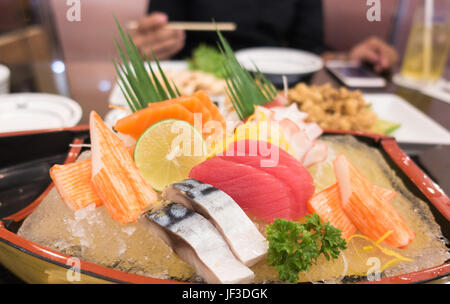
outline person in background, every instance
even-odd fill
[[[238,26],[236,31],[222,33],[235,50],[249,47],[264,46],[281,46],[309,51],[321,55],[325,60],[334,59],[342,59],[355,60],[371,64],[376,72],[380,73],[390,69],[397,63],[398,57],[396,51],[386,43],[377,37],[371,37],[361,42],[344,54],[339,54],[328,50],[324,42],[322,3],[318,0],[284,0],[280,1],[266,0],[229,0],[225,1],[195,0],[190,1],[180,0],[150,0],[149,14],[140,20],[134,36],[135,43],[142,53],[149,55],[153,51],[158,59],[182,59],[190,56],[193,50],[201,43],[216,45],[217,41],[217,35],[214,31],[206,32],[188,32],[166,28],[166,24],[170,21],[234,22]]]

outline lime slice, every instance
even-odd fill
[[[155,190],[162,191],[164,187],[173,183],[179,182],[187,178],[190,171],[193,167],[206,159],[207,153],[207,146],[201,134],[190,124],[184,121],[175,119],[166,119],[152,125],[143,133],[137,141],[134,151],[134,158],[136,165],[147,181]]]

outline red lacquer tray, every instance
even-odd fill
[[[32,283],[61,283],[68,282],[67,270],[73,267],[79,268],[81,275],[76,281],[83,283],[118,283],[122,282],[133,283],[171,284],[180,282],[152,278],[128,273],[84,261],[75,264],[71,257],[60,253],[20,237],[16,233],[21,221],[27,217],[38,205],[53,186],[48,176],[48,171],[44,174],[37,174],[36,168],[46,169],[55,163],[73,162],[81,151],[80,146],[69,148],[69,144],[78,144],[89,141],[89,126],[80,126],[72,128],[0,134],[0,202],[3,194],[4,200],[0,206],[0,262],[13,273],[25,281]],[[394,139],[390,137],[358,132],[346,132],[329,130],[324,134],[350,134],[359,140],[379,149],[392,168],[403,181],[410,191],[428,203],[445,237],[449,239],[450,201],[446,195],[399,147]],[[424,282],[450,276],[450,260],[441,265],[420,271],[397,276],[383,278],[379,281],[369,283],[411,283]],[[19,187],[25,187],[17,181],[20,177],[14,178],[10,188],[2,182],[2,171],[13,175],[21,171],[28,176],[34,176],[35,180],[30,180],[26,187],[29,190],[25,196]],[[27,165],[33,167],[33,173],[27,173]],[[3,168],[9,168],[6,172]]]

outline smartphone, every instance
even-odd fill
[[[343,83],[348,87],[371,88],[383,87],[386,86],[386,80],[373,72],[368,68],[357,62],[349,61],[334,60],[330,60],[325,65],[328,70],[334,75]]]

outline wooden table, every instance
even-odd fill
[[[49,81],[52,79],[57,79],[56,91],[51,93],[65,93],[78,102],[81,106],[83,111],[83,116],[79,124],[87,124],[90,110],[96,110],[103,118],[109,110],[108,105],[108,100],[110,92],[114,84],[116,77],[112,62],[107,60],[105,61],[85,61],[65,62],[65,74],[59,74],[47,75],[45,81]],[[450,131],[450,105],[442,101],[434,99],[414,91],[399,87],[390,83],[387,88],[380,90],[370,90],[370,92],[388,92],[397,94],[409,102],[421,111],[429,116]],[[405,145],[401,147],[415,160],[419,162],[420,152],[440,149],[446,151],[450,151],[450,147],[430,146],[417,146]],[[340,86],[337,80],[324,70],[315,74],[310,82],[313,84],[322,84],[330,82],[335,86]],[[16,283],[21,281],[17,279],[4,268],[0,266],[0,283]],[[449,177],[437,181],[446,192],[450,193]],[[449,173],[444,166],[441,166],[440,172],[434,172],[432,176],[445,176]],[[39,67],[46,71],[49,71],[50,62],[44,63],[41,62]],[[30,86],[21,86],[16,84],[15,88],[28,87]],[[450,279],[448,278],[443,281],[449,281]],[[38,73],[35,75],[42,75],[42,73]],[[36,81],[42,81],[42,79]]]

